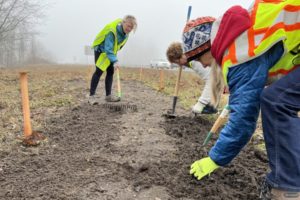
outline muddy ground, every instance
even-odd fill
[[[25,147],[16,141],[8,151],[2,148],[0,154],[0,199],[7,200],[11,199],[80,200],[170,200],[178,199],[185,200],[207,199],[214,200],[246,199],[244,200],[258,199],[257,183],[267,170],[267,162],[256,154],[250,144],[241,153],[229,166],[219,169],[209,177],[199,181],[189,175],[189,167],[192,162],[205,156],[216,136],[205,150],[200,146],[213,123],[204,117],[193,118],[188,110],[184,110],[178,104],[177,111],[178,117],[174,119],[166,119],[161,115],[171,108],[172,98],[157,92],[137,82],[131,81],[123,81],[123,104],[136,105],[138,110],[127,109],[120,111],[109,110],[103,106],[104,101],[99,105],[92,106],[87,103],[84,95],[78,97],[81,102],[79,106],[67,108],[54,118],[45,116],[45,123],[42,132],[48,139],[37,147]],[[103,91],[102,87],[97,91]],[[6,143],[4,138],[2,144]]]

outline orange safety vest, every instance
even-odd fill
[[[224,54],[222,61],[222,69],[225,82],[227,83],[227,76],[229,68],[251,60],[261,55],[270,49],[275,44],[282,40],[284,47],[284,53],[281,59],[270,69],[269,74],[271,76],[280,74],[287,74],[300,64],[295,64],[294,60],[299,60],[300,54],[300,0],[256,0],[250,11],[251,20],[253,25],[248,30],[244,32],[238,37],[235,40],[227,49]],[[297,52],[293,53],[290,52]]]

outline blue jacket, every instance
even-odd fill
[[[109,34],[107,34],[105,39],[103,43],[95,47],[95,51],[100,52],[104,52],[108,55],[107,56],[111,63],[114,63],[118,61],[117,56],[115,55],[113,51],[115,39],[114,35],[111,31]],[[117,39],[118,44],[119,44],[124,41],[127,37],[127,36],[123,30],[123,28],[121,24],[120,23],[117,27]]]
[[[226,125],[221,131],[218,139],[212,148],[209,153],[210,158],[218,165],[223,166],[229,163],[237,155],[250,139],[255,130],[260,107],[260,96],[268,77],[268,71],[280,58],[283,53],[283,48],[282,43],[278,43],[265,53],[262,55],[248,62],[229,68],[228,77],[228,84],[230,92],[229,103],[230,110],[229,119]]]

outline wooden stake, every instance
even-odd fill
[[[31,124],[30,119],[30,112],[29,103],[28,88],[27,73],[25,72],[20,72],[21,93],[22,97],[23,119],[24,117],[24,134],[25,138],[31,136],[32,132]]]
[[[160,69],[160,82],[159,91],[165,90],[164,89],[164,69]]]
[[[143,69],[141,66],[140,71],[140,79],[139,77],[140,81],[142,81]]]

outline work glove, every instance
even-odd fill
[[[197,102],[192,108],[192,112],[196,114],[201,114],[203,110],[206,105],[202,104],[201,102]]]
[[[195,176],[198,180],[201,180],[204,176],[209,175],[216,169],[220,167],[209,157],[206,157],[201,159],[197,161],[196,161],[191,165],[190,174]]]

